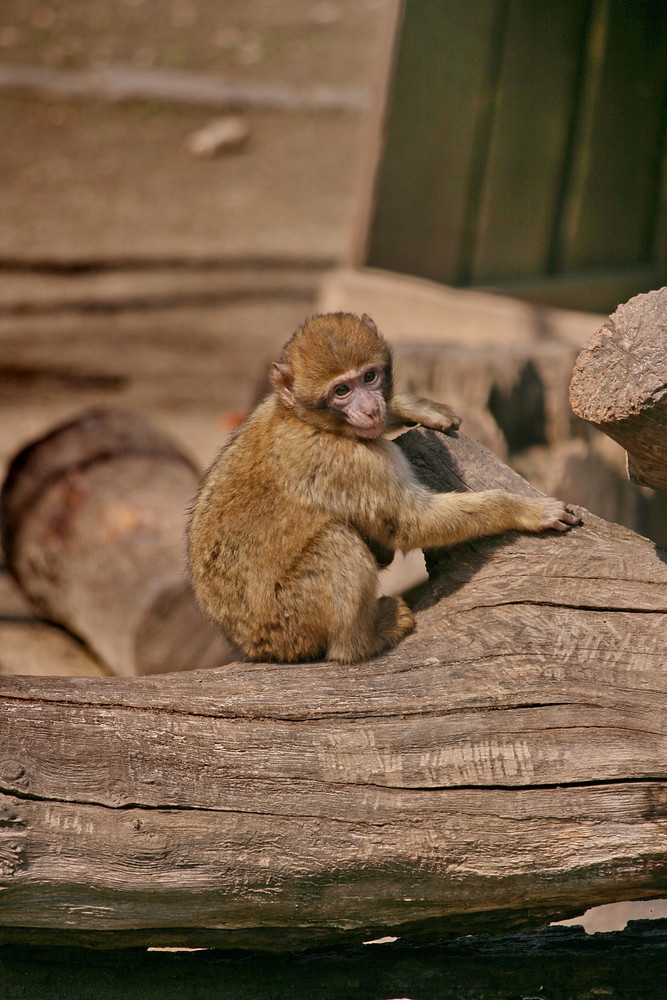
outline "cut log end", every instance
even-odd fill
[[[638,484],[667,490],[667,337],[667,287],[634,298],[618,308],[601,330],[588,341],[576,361],[570,387],[570,401],[575,414],[597,427],[624,447],[628,454],[628,469],[631,480]]]

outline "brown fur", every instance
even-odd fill
[[[188,531],[189,555],[193,584],[202,609],[251,660],[294,661],[326,657],[350,663],[376,655],[399,642],[413,627],[413,615],[401,598],[377,597],[378,562],[372,552],[448,545],[512,529],[540,531],[550,528],[565,529],[578,521],[557,500],[520,498],[497,490],[468,494],[435,494],[419,484],[399,447],[381,437],[362,441],[325,404],[331,380],[369,364],[386,366],[385,394],[391,423],[420,422],[443,431],[459,424],[449,407],[408,396],[393,397],[390,349],[367,317],[338,314],[312,318],[286,343],[274,382],[276,390],[258,406],[218,457],[201,484]],[[290,389],[286,396],[278,390],[285,380]]]

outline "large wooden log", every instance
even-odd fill
[[[620,306],[595,335],[588,340],[577,360],[571,380],[570,399],[575,413],[609,435],[625,448],[628,456],[628,473],[633,483],[667,491],[667,339],[665,335],[667,324],[667,287],[637,296]]]
[[[330,663],[290,665],[242,664],[188,674],[110,679],[0,678],[2,821],[0,825],[0,939],[105,944],[199,944],[286,949],[392,932],[408,938],[540,926],[598,903],[662,895],[667,888],[666,561],[648,540],[585,513],[585,525],[565,535],[512,535],[428,555],[433,578],[413,634],[388,654],[352,668]],[[532,488],[487,451],[465,438],[414,430],[400,440],[422,476],[438,488],[478,488],[496,484],[524,493]]]

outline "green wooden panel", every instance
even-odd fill
[[[478,123],[488,108],[489,98],[486,88],[489,62],[497,51],[497,36],[505,9],[505,0],[406,0],[386,131],[386,145],[376,184],[375,210],[370,229],[368,264],[451,283],[459,279],[460,251],[466,220],[467,194],[476,147]]]
[[[630,265],[651,260],[659,202],[659,162],[663,142],[667,32],[667,5],[661,0],[596,0],[590,35],[580,117],[562,217],[558,270],[591,266]]]
[[[476,283],[546,272],[550,265],[552,238],[565,169],[586,25],[591,5],[581,0],[538,3],[533,0],[512,0],[505,33],[502,66],[497,88],[497,102],[475,227],[474,245],[467,269],[469,280]]]
[[[386,125],[386,144],[376,180],[374,205],[370,210],[367,264],[457,285],[492,285],[500,290],[531,281],[530,296],[555,294],[564,306],[571,291],[573,306],[586,306],[586,274],[591,275],[590,309],[616,288],[632,289],[637,275],[660,274],[660,262],[667,259],[667,0],[406,0]]]
[[[667,285],[667,268],[664,264],[654,263],[644,265],[586,271],[582,272],[570,271],[550,276],[538,275],[516,280],[510,279],[480,286],[482,290],[492,291],[537,304],[542,303],[558,307],[602,313],[611,313],[621,303],[638,294]]]

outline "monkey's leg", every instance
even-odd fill
[[[377,565],[359,536],[348,528],[338,527],[335,531],[339,560],[330,578],[332,615],[330,622],[328,658],[346,663],[353,663],[372,657],[396,645],[414,626],[414,616],[404,601],[398,597],[377,597],[378,580]]]
[[[357,533],[345,525],[333,524],[323,529],[302,553],[298,561],[291,566],[289,575],[281,580],[276,592],[276,605],[268,619],[254,624],[256,635],[250,658],[295,662],[324,657],[346,663],[352,663],[367,659],[395,645],[414,626],[412,612],[400,598],[384,597],[378,600],[378,569],[376,560],[366,544]]]
[[[328,658],[345,663],[352,663],[371,658],[393,647],[414,628],[414,615],[402,598],[390,596],[378,598],[374,595],[356,617],[347,623],[347,628],[336,633],[331,639],[328,650]]]
[[[400,597],[384,596],[378,600],[377,607],[376,634],[378,641],[382,643],[379,651],[393,647],[406,635],[414,629],[414,614],[404,600]]]

